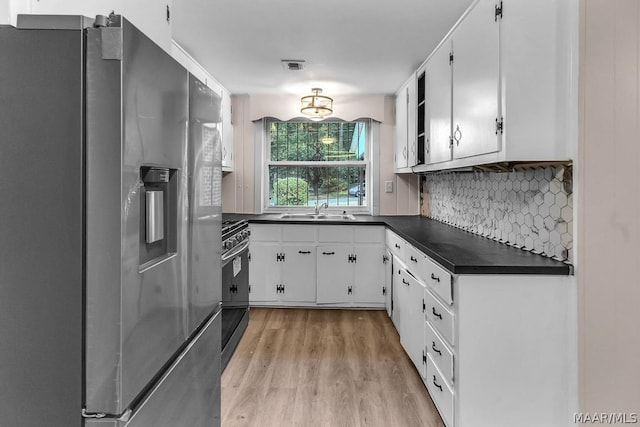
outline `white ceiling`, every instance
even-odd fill
[[[189,0],[174,2],[172,13],[173,38],[182,46],[224,86],[234,94],[307,94],[312,87],[322,87],[326,95],[367,94],[393,94],[429,54],[473,0]],[[306,61],[303,71],[287,71],[281,65],[281,59],[300,59]]]

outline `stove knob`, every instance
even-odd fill
[[[227,249],[231,249],[233,246],[233,242],[232,244],[231,240],[227,240],[223,242],[223,248],[229,250]]]
[[[248,230],[244,230],[242,233],[243,238],[246,239],[248,236],[249,238],[249,232]]]
[[[242,242],[244,239],[244,235],[241,234],[241,233],[236,236],[236,240],[239,242]]]

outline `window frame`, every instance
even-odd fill
[[[270,206],[269,170],[270,166],[335,167],[365,167],[365,177],[364,184],[366,189],[371,189],[373,165],[372,158],[372,126],[371,119],[360,119],[349,121],[338,119],[327,119],[320,121],[299,118],[288,120],[280,120],[273,118],[264,118],[262,122],[263,141],[262,150],[262,170],[262,213],[308,212],[313,212],[316,205],[298,206]],[[364,160],[334,161],[270,161],[271,156],[270,125],[274,122],[303,123],[339,123],[360,122],[365,124],[366,137],[365,137]],[[354,205],[330,206],[325,210],[332,212],[358,214],[370,214],[374,205],[372,196],[374,192],[366,190],[367,204],[362,206]]]

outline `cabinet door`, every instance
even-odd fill
[[[498,111],[499,89],[499,21],[495,22],[495,1],[481,0],[470,12],[463,22],[453,33],[453,127],[452,131],[454,158],[461,158],[494,152],[500,150],[499,139],[501,134],[496,134],[496,120],[499,116]]]
[[[350,246],[333,245],[317,247],[317,303],[344,303],[352,301],[354,291],[349,292],[349,286],[353,290],[353,264],[348,262],[348,257],[352,249]]]
[[[452,94],[452,74],[450,62],[451,42],[447,41],[440,46],[427,63],[425,71],[426,77],[425,104],[429,115],[428,123],[429,127],[428,156],[426,163],[437,163],[451,160],[452,156],[450,136],[451,136]]]
[[[396,169],[405,168],[408,166],[407,137],[408,137],[408,95],[409,87],[406,85],[401,88],[396,97],[395,135],[395,165]]]
[[[422,376],[424,377],[423,353],[424,349],[424,332],[425,322],[422,309],[422,305],[424,294],[424,286],[403,269],[400,273],[400,280],[396,288],[400,294],[398,302],[401,311],[400,328],[400,337],[401,343],[407,353]]]
[[[383,246],[355,246],[353,252],[356,257],[353,264],[354,274],[354,301],[361,304],[372,303],[377,303],[381,304],[385,302],[385,296],[383,292],[385,285],[385,269],[384,258],[386,250]]]
[[[224,89],[222,92],[222,166],[225,171],[233,171],[234,144],[233,143],[233,133],[232,114],[231,97]]]
[[[385,279],[385,306],[388,316],[392,318],[392,299],[393,285],[392,287],[393,280],[392,253],[387,249],[385,250],[386,256],[386,261],[384,265],[385,273],[384,271]]]
[[[250,263],[249,274],[251,290],[250,295],[250,302],[272,301],[276,301],[276,286],[281,283],[281,263],[277,261],[277,255],[281,250],[280,244],[270,243],[257,243],[251,242],[250,247],[251,260]]]
[[[281,298],[283,301],[296,302],[315,302],[316,298],[316,250],[315,246],[292,245],[283,245],[282,251],[285,255],[285,259],[282,265],[282,282],[286,288]]]
[[[402,314],[404,302],[408,299],[406,286],[402,283],[402,272],[403,266],[398,257],[394,257],[392,267],[392,320],[398,332],[400,333],[402,329]]]
[[[415,76],[409,80],[407,87],[407,166],[409,167],[416,166],[418,157],[417,154],[417,81]]]

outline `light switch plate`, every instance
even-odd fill
[[[393,191],[393,181],[385,181],[385,192],[388,193],[392,193]]]

